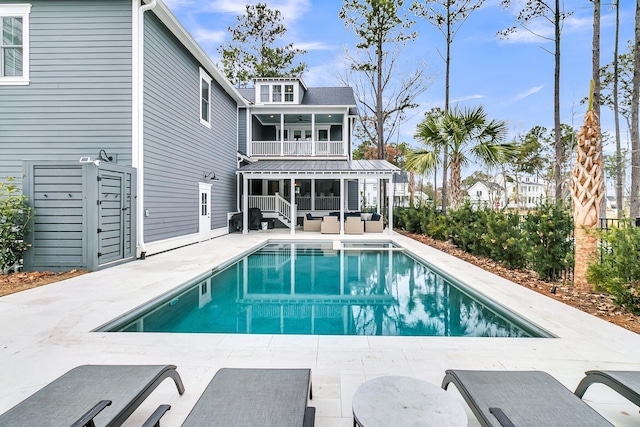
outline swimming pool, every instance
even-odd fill
[[[372,335],[405,336],[548,337],[548,333],[451,278],[446,277],[435,268],[390,242],[306,242],[271,241],[250,254],[191,281],[98,329],[113,332],[233,333],[254,334]]]

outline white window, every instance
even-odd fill
[[[0,4],[0,85],[29,85],[29,16],[31,4]]]
[[[280,85],[273,85],[272,88],[272,102],[281,102],[282,100],[282,86]]]
[[[285,97],[284,101],[287,102],[293,102],[294,100],[294,89],[293,85],[285,85]]]
[[[270,86],[268,85],[260,85],[260,102],[263,103],[269,102],[269,98]]]
[[[476,195],[478,197],[482,197],[482,190],[477,190]]]
[[[210,106],[211,84],[212,80],[210,76],[202,69],[200,69],[200,122],[207,127],[211,127],[210,113]]]

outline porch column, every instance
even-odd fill
[[[345,220],[344,211],[344,199],[345,201],[344,192],[344,178],[340,178],[340,221],[339,219],[340,227],[340,235],[344,235],[344,224]]]
[[[291,203],[291,221],[290,234],[293,235],[295,234],[295,230],[297,219],[297,210],[295,202],[295,178],[291,178],[291,184],[290,182],[291,188],[290,187],[291,197],[290,196]]]
[[[388,222],[388,234],[392,234],[393,230],[393,188],[392,177],[388,179],[387,189],[388,195],[388,217],[389,215]]]
[[[311,113],[311,130],[312,134],[311,138],[312,146],[312,151],[311,156],[315,156],[316,141],[315,122],[315,113]]]
[[[382,196],[381,185],[382,179],[379,178],[375,181],[377,181],[376,190],[376,212],[380,214],[382,214],[381,209],[381,194]]]
[[[242,229],[243,234],[248,234],[248,179],[245,173],[243,175],[242,201],[243,226]]]
[[[311,185],[310,198],[311,196],[310,209],[311,211],[315,211],[315,200],[316,196],[315,189],[315,184],[316,180],[317,179],[313,178],[311,180]]]
[[[284,135],[285,131],[284,126],[284,114],[280,114],[280,126],[281,124],[280,131],[280,156],[284,156]]]

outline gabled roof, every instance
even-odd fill
[[[356,106],[355,96],[351,87],[312,87],[305,90],[302,102],[297,105],[320,106],[328,106],[332,105],[347,106]],[[255,103],[255,88],[237,88],[238,92],[247,100],[252,103]],[[283,104],[274,104],[275,105],[280,106]]]

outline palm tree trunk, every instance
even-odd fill
[[[573,207],[575,251],[574,285],[578,290],[589,291],[593,289],[586,280],[587,269],[592,257],[596,255],[597,239],[591,231],[597,226],[599,211],[603,195],[603,169],[601,153],[601,141],[597,117],[591,108],[586,114],[584,125],[578,134],[577,155],[576,163],[572,173],[571,192]]]
[[[456,209],[459,207],[461,199],[461,164],[459,159],[453,156],[452,155],[451,162],[451,208]]]

